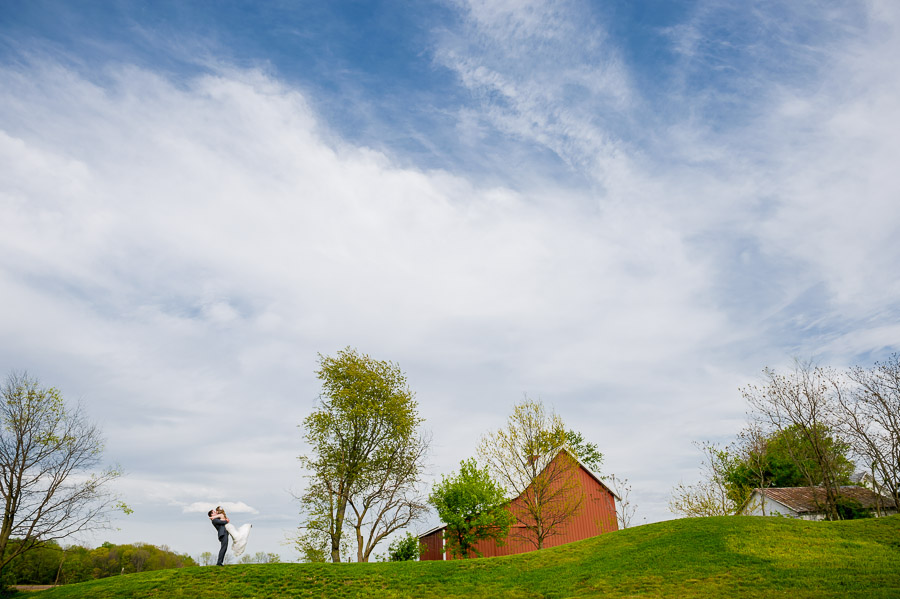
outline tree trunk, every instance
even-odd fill
[[[340,543],[342,535],[342,527],[346,508],[346,504],[339,501],[339,505],[335,517],[335,521],[332,526],[331,539],[331,558],[333,563],[340,563]]]
[[[366,561],[364,554],[364,538],[361,532],[361,527],[355,527],[355,530],[357,542],[357,559],[359,563]]]

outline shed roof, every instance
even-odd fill
[[[442,524],[418,535],[420,539],[447,528],[447,524]]]
[[[754,491],[788,507],[798,513],[813,513],[821,511],[826,499],[825,489],[821,487],[790,487],[786,488],[759,488]],[[839,495],[858,501],[865,509],[874,509],[878,504],[880,498],[881,506],[890,509],[896,509],[896,504],[892,498],[881,496],[868,488],[855,486],[841,486]]]

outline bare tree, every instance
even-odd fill
[[[768,463],[767,458],[769,441],[758,422],[751,422],[738,433],[738,437],[735,447],[735,451],[746,466],[752,477],[754,489],[766,487]]]
[[[130,554],[130,560],[134,568],[134,572],[141,572],[147,561],[151,556],[150,552],[141,547],[138,547],[134,552]]]
[[[839,382],[835,382],[837,400],[835,409],[840,428],[850,441],[855,455],[868,468],[874,489],[880,495],[887,495],[893,498],[896,504],[900,506],[900,354],[894,354],[885,362],[876,364],[870,369],[855,367],[849,370],[847,377],[851,383],[847,387]]]
[[[353,513],[351,524],[354,529],[357,542],[357,561],[368,562],[376,545],[389,535],[406,527],[426,514],[428,510],[425,500],[417,489],[420,479],[421,467],[429,452],[430,441],[425,435],[406,439],[406,444],[391,447],[391,454],[382,461],[378,468],[368,473],[357,491],[350,498],[348,503]]]
[[[763,428],[779,432],[792,431],[796,434],[785,435],[785,439],[795,443],[788,443],[787,450],[792,453],[796,464],[807,478],[809,485],[822,485],[825,495],[824,509],[827,517],[834,520],[841,519],[838,507],[840,494],[839,477],[843,454],[840,450],[845,446],[836,429],[833,414],[836,376],[831,371],[797,360],[793,371],[783,375],[767,368],[764,372],[768,380],[764,387],[750,386],[741,391],[754,410],[752,415]],[[801,455],[811,451],[811,456]]]
[[[80,532],[105,526],[114,507],[128,509],[107,492],[107,484],[122,475],[118,469],[108,469],[98,473],[90,473],[99,463],[102,455],[103,439],[98,428],[87,421],[80,408],[69,409],[57,388],[43,388],[37,380],[25,374],[9,374],[3,389],[0,411],[0,498],[4,502],[2,524],[0,528],[0,570],[19,555],[52,540],[60,540]],[[21,539],[18,543],[9,543],[13,537]]]
[[[609,483],[611,489],[617,497],[617,508],[616,512],[618,524],[621,529],[625,529],[630,527],[638,506],[631,501],[630,496],[632,488],[627,478],[619,478],[614,473],[603,479]]]
[[[702,477],[699,483],[691,484],[679,483],[673,490],[669,502],[669,508],[673,513],[688,517],[703,517],[733,515],[738,507],[730,496],[726,479],[726,474],[729,458],[728,449],[721,449],[714,444],[705,442],[694,444],[700,449],[704,456],[702,463]]]
[[[522,526],[514,528],[511,534],[527,539],[539,550],[548,537],[561,533],[565,524],[580,511],[586,494],[577,475],[578,463],[564,448],[567,443],[566,431],[560,416],[546,410],[540,401],[531,400],[526,396],[523,402],[515,406],[506,428],[484,436],[477,452],[494,475],[514,498],[510,505],[510,510]]]
[[[271,564],[280,562],[280,556],[277,554],[264,552],[260,551],[255,553],[254,555],[249,555],[249,554],[242,556],[238,562],[240,564]]]

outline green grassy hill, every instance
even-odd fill
[[[806,522],[786,519],[743,517],[674,520],[630,529],[559,547],[516,556],[464,561],[355,564],[289,564],[186,568],[128,575],[41,591],[34,599],[82,599],[169,598],[212,599],[289,597],[368,598],[476,597],[491,598],[634,597],[788,597],[792,599],[830,597],[900,598],[900,515],[885,519],[838,522]]]

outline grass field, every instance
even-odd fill
[[[327,597],[332,598],[413,598],[429,597],[506,598],[622,597],[728,598],[737,597],[789,597],[793,599],[831,597],[900,598],[900,515],[889,518],[840,522],[811,522],[774,518],[738,517],[675,520],[628,529],[560,547],[521,555],[464,561],[355,564],[288,564],[197,567],[126,575],[18,596],[39,599],[71,599],[182,598],[199,599]]]

